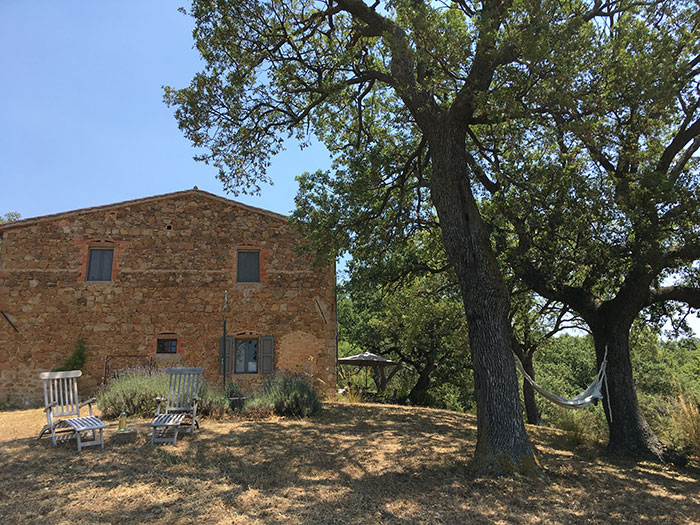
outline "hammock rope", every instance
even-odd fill
[[[603,383],[605,386],[605,392],[609,393],[606,374],[608,349],[606,344],[604,357],[597,375],[594,381],[580,394],[572,398],[565,398],[551,393],[547,391],[535,382],[525,371],[519,358],[515,359],[517,366],[524,377],[538,393],[550,401],[558,405],[568,409],[576,409],[583,408],[596,401],[605,397],[607,401],[609,411],[610,421],[612,421],[612,413],[609,396],[604,396],[601,391]]]

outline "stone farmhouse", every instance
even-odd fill
[[[88,352],[79,388],[91,393],[116,370],[136,366],[203,366],[208,382],[222,384],[222,350],[226,346],[227,377],[249,390],[262,383],[270,373],[282,371],[310,374],[319,388],[333,392],[336,386],[336,330],[335,267],[316,267],[311,253],[296,250],[306,241],[288,223],[284,216],[195,189],[23,220],[0,226],[0,402],[31,404],[43,398],[39,373],[63,365],[73,352],[79,337],[85,341]],[[227,345],[222,344],[224,319],[227,331]]]

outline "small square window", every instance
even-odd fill
[[[89,250],[89,254],[87,274],[87,281],[112,281],[112,271],[114,251],[113,249],[94,248]]]
[[[156,353],[160,354],[175,353],[177,352],[177,339],[157,339],[157,346]]]
[[[260,253],[257,251],[239,251],[237,259],[237,282],[260,282]]]

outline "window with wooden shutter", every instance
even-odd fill
[[[273,373],[274,369],[274,340],[272,336],[263,336],[260,338],[261,354],[261,372],[265,374]]]
[[[223,337],[220,337],[220,362],[219,371],[220,375],[224,375],[224,358],[225,356],[226,374],[231,374],[232,370],[233,356],[233,346],[234,338],[231,336],[227,336],[226,341],[225,350],[224,347],[224,342]]]
[[[112,272],[114,249],[92,248],[89,251],[87,277],[87,281],[112,281]]]

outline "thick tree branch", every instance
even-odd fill
[[[666,268],[671,267],[679,263],[688,263],[700,259],[700,243],[687,243],[668,250],[664,255],[661,262],[662,264],[661,268]]]
[[[414,54],[405,31],[392,20],[380,14],[361,0],[337,0],[338,6],[366,25],[362,30],[363,36],[384,37],[389,44],[391,51],[390,67],[393,80],[392,85],[397,91],[408,108],[417,120],[425,123],[426,115],[439,109],[431,95],[421,89],[416,79],[414,71]]]
[[[649,296],[645,306],[649,306],[653,304],[668,301],[677,301],[685,303],[694,308],[700,308],[700,288],[681,286],[667,286],[654,289],[649,292]]]
[[[457,94],[450,109],[450,113],[457,122],[461,122],[465,126],[470,123],[476,109],[474,105],[475,96],[481,93],[487,92],[492,81],[496,68],[505,61],[514,59],[518,53],[509,47],[504,55],[499,55],[496,46],[497,36],[504,15],[513,2],[509,0],[483,1],[483,6],[480,18],[480,32],[474,56],[469,73],[463,85]]]
[[[700,135],[700,119],[697,119],[693,124],[686,128],[679,131],[661,156],[657,164],[656,169],[657,173],[667,173],[671,164],[678,153],[685,148],[688,143]]]
[[[531,246],[531,239],[522,220],[508,213],[510,222],[514,226],[518,240],[517,250],[518,256],[514,269],[520,279],[535,292],[545,298],[561,302],[568,305],[573,309],[582,314],[586,312],[595,310],[595,298],[591,293],[580,287],[575,287],[567,285],[551,286],[551,281],[545,273],[536,267],[529,258],[527,253]]]

